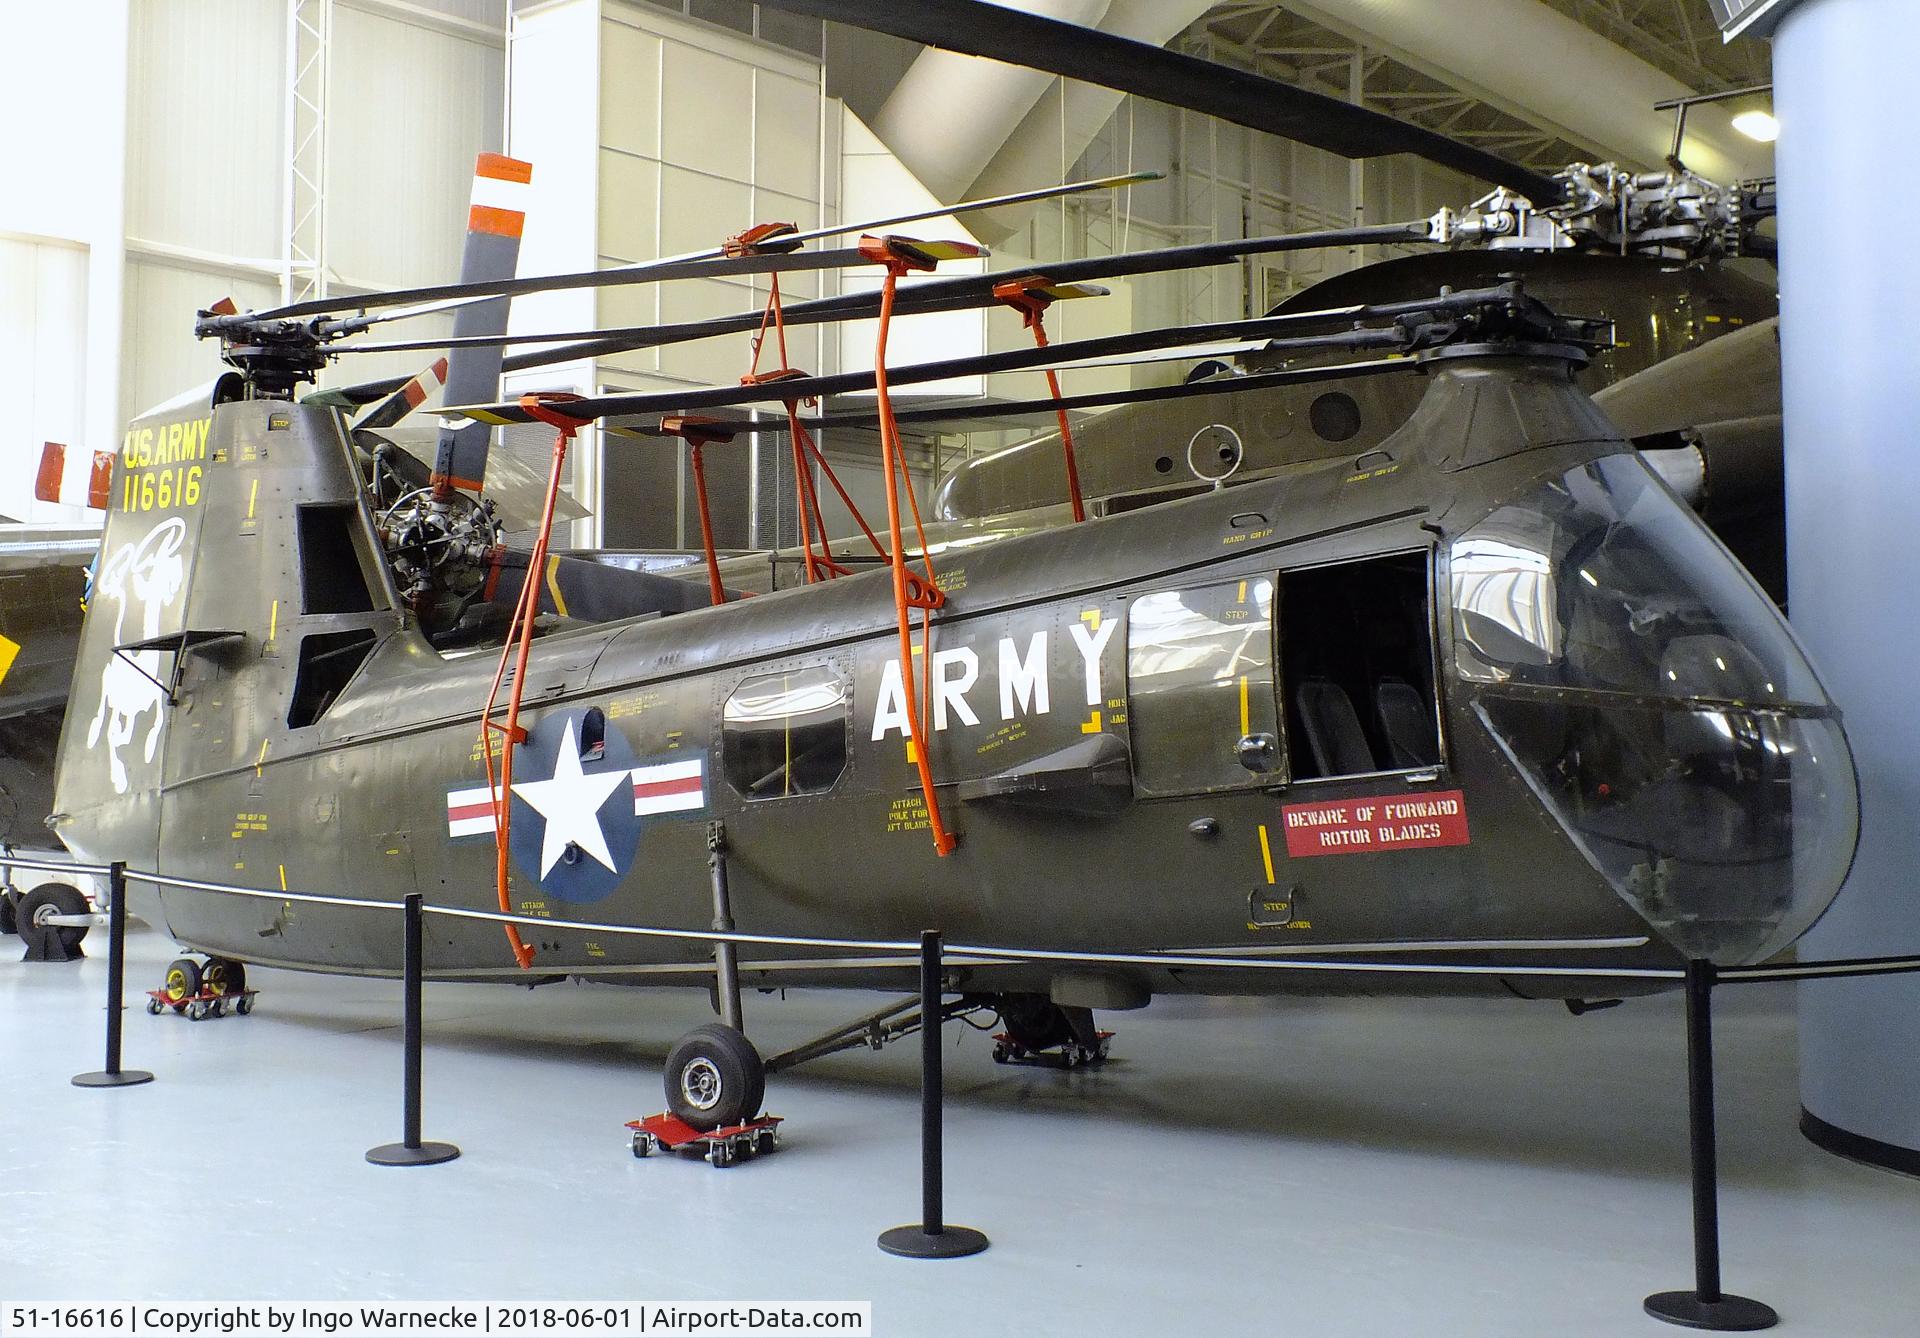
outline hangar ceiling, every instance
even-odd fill
[[[1424,70],[1367,46],[1346,33],[1273,0],[1223,0],[1173,43],[1182,50],[1338,95],[1355,97],[1383,111],[1475,144],[1541,170],[1553,171],[1571,161],[1613,156],[1599,147],[1562,136],[1510,102],[1498,106],[1429,67]],[[1705,0],[1531,0],[1536,5],[1567,17],[1696,92],[1716,92],[1769,80],[1768,48],[1757,42],[1722,44]],[[1312,0],[1304,0],[1299,9],[1315,10]]]

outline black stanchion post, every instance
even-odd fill
[[[375,1147],[364,1154],[371,1164],[393,1166],[431,1165],[453,1160],[460,1155],[460,1149],[451,1143],[421,1141],[422,1037],[422,981],[424,948],[423,897],[415,892],[404,897],[403,995],[404,1063],[404,1123],[403,1142]]]
[[[943,1135],[942,1120],[943,1086],[940,1038],[943,963],[940,932],[929,930],[922,933],[921,970],[922,1088],[922,1166],[923,1222],[889,1229],[879,1237],[879,1247],[890,1254],[918,1258],[950,1258],[975,1254],[987,1248],[989,1241],[983,1233],[972,1228],[945,1224],[943,1202]]]
[[[79,1074],[70,1079],[75,1086],[109,1088],[144,1084],[153,1080],[152,1072],[122,1069],[123,992],[125,947],[126,889],[124,861],[109,864],[109,941],[105,1057],[105,1067],[102,1071]]]
[[[1751,1331],[1769,1328],[1778,1323],[1778,1314],[1763,1302],[1722,1292],[1721,1283],[1717,1191],[1717,1159],[1711,1013],[1715,968],[1709,960],[1689,959],[1686,970],[1685,993],[1688,1068],[1689,1130],[1696,1285],[1692,1291],[1669,1291],[1648,1296],[1643,1304],[1647,1313],[1666,1322],[1692,1328],[1721,1331]]]

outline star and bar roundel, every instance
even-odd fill
[[[706,806],[704,757],[697,755],[641,763],[618,729],[606,729],[601,740],[582,739],[589,712],[550,714],[533,726],[515,752],[510,814],[509,849],[515,866],[554,896],[573,903],[597,902],[610,894],[631,870],[647,816],[703,810]],[[448,791],[447,808],[449,839],[494,837],[496,826],[492,791],[484,785]]]

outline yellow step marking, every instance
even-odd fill
[[[0,683],[3,683],[22,648],[20,644],[4,636],[0,636]]]
[[[1102,713],[1098,708],[1091,712],[1089,720],[1080,726],[1080,731],[1084,734],[1100,733],[1102,729]]]
[[[1242,675],[1239,679],[1239,714],[1241,735],[1244,737],[1250,733],[1250,676]]]
[[[256,476],[252,481],[250,491],[246,518],[250,521],[254,519],[259,484],[259,480]]]
[[[1265,874],[1266,882],[1272,886],[1276,881],[1267,826],[1261,823],[1257,828]]]
[[[1090,631],[1095,632],[1099,630],[1101,615],[1098,609],[1084,610],[1078,615],[1080,620],[1086,623]]]
[[[269,645],[273,644],[277,637],[277,620],[279,600],[276,598],[271,604],[269,634],[267,640]]]

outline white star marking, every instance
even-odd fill
[[[571,843],[615,873],[617,871],[597,811],[620,786],[632,783],[627,769],[588,774],[582,769],[576,721],[570,721],[556,760],[555,774],[548,780],[516,784],[511,788],[545,819],[541,879],[549,874]]]

